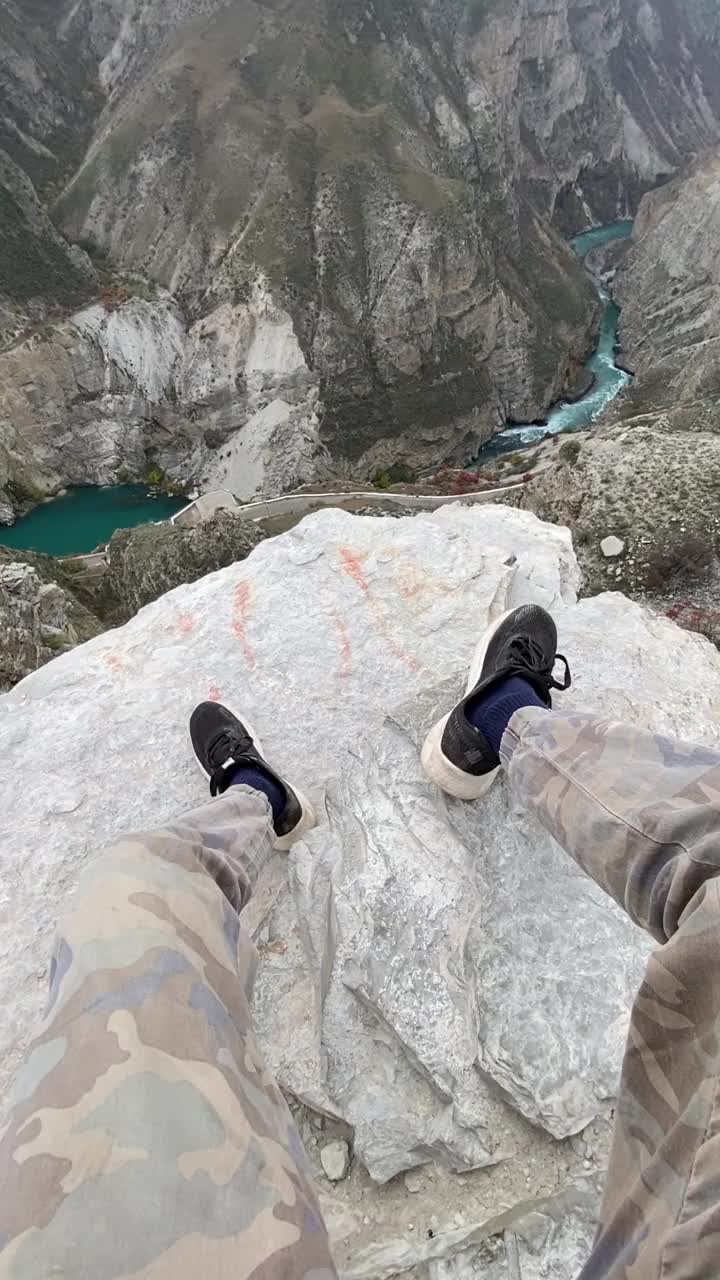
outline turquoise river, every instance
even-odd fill
[[[546,423],[540,424],[517,424],[499,432],[481,451],[476,460],[479,465],[506,452],[514,451],[520,446],[536,443],[547,436],[584,429],[595,419],[630,381],[630,375],[616,366],[618,335],[619,309],[604,289],[598,289],[604,306],[597,346],[586,365],[596,378],[594,384],[587,394],[575,402],[560,402],[549,411]],[[624,220],[591,230],[577,236],[570,242],[574,250],[581,258],[598,245],[616,239],[626,238],[632,233],[633,221]]]

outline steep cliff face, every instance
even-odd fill
[[[260,289],[244,304],[219,308],[211,317],[188,326],[179,305],[169,295],[147,300],[135,299],[111,311],[97,304],[75,314],[72,319],[32,333],[0,356],[0,522],[7,522],[26,504],[67,484],[108,484],[119,478],[141,478],[156,465],[178,483],[198,483],[205,489],[228,487],[241,499],[280,492],[312,478],[315,459],[325,455],[319,440],[316,382],[303,359],[288,314],[279,311]],[[242,405],[237,404],[238,386],[244,390]]]
[[[626,415],[720,394],[720,155],[713,151],[689,177],[680,178],[643,198],[633,235],[636,242],[621,265],[614,287],[623,309],[621,332],[624,354],[638,376],[622,407]]]
[[[298,4],[281,12],[249,3],[204,7],[203,19],[188,5],[169,35],[162,27],[162,5],[145,5],[131,33],[119,31],[102,64],[112,90],[87,160],[59,202],[58,212],[69,235],[93,239],[121,266],[146,271],[179,296],[192,319],[241,300],[261,284],[290,316],[306,364],[317,372],[325,412],[322,432],[334,452],[378,462],[390,459],[373,447],[393,436],[393,455],[410,454],[425,441],[436,455],[465,440],[478,441],[510,414],[536,414],[557,389],[567,351],[586,345],[594,304],[576,265],[559,241],[517,197],[504,154],[506,139],[487,102],[470,111],[465,78],[457,66],[456,17],[400,5],[356,13],[326,3]]]
[[[30,321],[43,317],[49,308],[74,308],[90,296],[97,284],[88,258],[65,242],[49,220],[43,204],[57,194],[80,161],[103,100],[94,73],[95,60],[83,37],[66,38],[64,21],[72,6],[47,0],[2,0],[0,7],[0,273],[0,348]]]
[[[476,0],[466,20],[475,36],[466,43],[466,80],[487,86],[508,140],[509,161],[522,189],[536,206],[552,214],[558,226],[573,232],[590,222],[604,223],[633,210],[642,191],[718,137],[720,106],[718,12],[704,0],[605,0],[604,4],[585,0],[521,0]]]
[[[295,0],[282,7],[221,0],[81,0],[63,5],[54,23],[59,64],[76,67],[82,100],[63,117],[59,73],[43,71],[42,118],[34,122],[20,88],[13,82],[14,113],[45,138],[57,130],[67,178],[53,212],[68,238],[95,248],[95,258],[149,278],[174,295],[190,336],[223,332],[225,352],[204,349],[188,382],[180,378],[175,406],[217,448],[233,439],[228,456],[191,455],[193,478],[233,484],[247,469],[248,448],[282,425],[282,444],[289,446],[316,412],[327,448],[365,469],[400,458],[422,464],[467,454],[507,419],[540,415],[560,388],[569,357],[584,353],[597,313],[587,280],[555,230],[623,214],[644,188],[718,135],[719,69],[716,15],[700,0],[610,0],[602,5],[571,0],[494,0],[377,4],[358,9],[330,0]],[[288,340],[262,349],[260,393],[241,360],[227,377],[227,347],[253,348],[258,295],[285,321]],[[298,371],[303,386],[293,399],[284,392]],[[71,158],[70,136],[82,139],[82,159]],[[16,82],[20,35],[11,28]],[[104,104],[93,116],[93,76]],[[49,53],[43,45],[31,54],[45,68]]]
[[[393,453],[410,455],[425,438],[433,448],[489,434],[507,415],[524,420],[541,412],[558,388],[559,362],[585,344],[594,304],[572,265],[536,215],[556,213],[564,224],[614,217],[687,150],[717,135],[717,52],[707,40],[715,20],[667,1],[655,4],[500,3],[371,6],[357,13],[329,0],[277,10],[260,5],[184,5],[170,34],[162,3],[139,5],[132,25],[109,19],[95,36],[109,98],[88,159],[59,202],[59,213],[69,234],[91,236],[122,264],[148,271],[181,296],[193,315],[233,298],[263,274],[289,313],[308,363],[318,372],[325,409],[324,432],[334,452],[377,459],[377,442],[394,436]],[[73,20],[87,22],[87,2]]]

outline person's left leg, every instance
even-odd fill
[[[197,1280],[235,1280],[250,1275],[268,1280],[332,1280],[336,1273],[302,1145],[287,1107],[257,1048],[249,1007],[256,951],[237,918],[275,844],[285,847],[313,822],[307,801],[266,765],[241,723],[209,703],[194,716],[194,746],[218,796],[161,831],[129,837],[87,867],[75,898],[61,919],[51,970],[49,1009],[16,1082],[11,1114],[0,1143],[0,1276],[23,1280],[58,1274],[73,1280]]]
[[[578,1280],[681,1280],[703,1280],[720,1275],[720,950],[720,752],[582,712],[556,713],[550,704],[557,639],[554,621],[539,606],[524,606],[499,618],[480,639],[465,695],[429,733],[422,755],[427,773],[449,793],[463,799],[483,796],[503,765],[516,802],[529,809],[586,873],[662,945],[651,956],[632,1013],[617,1100],[612,1150],[595,1244]]]

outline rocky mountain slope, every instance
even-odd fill
[[[631,417],[570,438],[555,452],[552,464],[533,478],[522,495],[522,505],[544,518],[570,527],[583,573],[583,590],[589,594],[611,587],[648,601],[691,630],[701,632],[720,646],[720,410],[716,400],[701,400]]]
[[[168,523],[116,531],[108,546],[109,571],[103,583],[104,594],[113,602],[114,620],[130,618],[140,609],[173,588],[245,559],[250,552],[267,535],[259,525],[222,510],[194,528],[184,528]]]
[[[716,399],[720,391],[720,154],[714,149],[693,172],[645,196],[634,227],[634,245],[623,261],[613,286],[622,310],[621,335],[624,356],[638,375],[623,404],[624,416],[706,398]]]
[[[446,801],[422,780],[418,756],[423,732],[458,689],[481,627],[504,608],[535,599],[554,611],[576,681],[565,702],[718,746],[720,657],[711,646],[615,593],[575,602],[580,576],[568,533],[521,511],[452,506],[434,514],[383,522],[329,510],[258,546],[246,560],[161,597],[132,620],[36,672],[0,701],[0,751],[7,762],[0,806],[8,947],[0,971],[0,1025],[2,1096],[44,997],[47,942],[58,907],[83,865],[120,832],[164,821],[204,794],[185,741],[187,714],[196,700],[214,696],[239,705],[262,730],[269,755],[309,787],[323,820],[304,844],[270,864],[246,921],[261,950],[254,1014],[265,1054],[294,1103],[317,1173],[343,1276],[364,1280],[401,1275],[417,1280],[515,1279],[518,1273],[573,1280],[590,1242],[627,1012],[650,945],[498,786],[482,808]],[[333,1184],[322,1174],[322,1146],[339,1134],[352,1138],[354,1164],[348,1180]],[[30,774],[43,777],[42,789],[20,785]],[[277,680],[291,661],[292,680]]]
[[[615,264],[614,291],[622,306],[621,325],[623,356],[637,372],[634,382],[609,409],[590,435],[579,435],[542,454],[549,465],[534,478],[524,495],[522,503],[542,517],[571,527],[588,591],[594,592],[611,583],[648,600],[720,644],[720,411],[720,156],[714,150],[688,174],[643,197],[635,225],[632,247]],[[620,539],[621,550],[606,556],[602,544],[607,537]]]
[[[96,289],[95,275],[87,258],[59,235],[43,207],[52,201],[80,161],[102,101],[92,58],[82,42],[65,41],[62,22],[70,7],[47,0],[2,0],[0,7],[0,285],[0,347],[14,331],[56,309],[76,307]]]
[[[97,287],[97,279],[89,258],[78,248],[69,244],[54,227],[26,173],[0,150],[0,298],[0,334],[6,333],[25,320],[43,319],[49,310],[77,308]]]
[[[84,599],[75,591],[72,576],[48,557],[24,553],[16,554],[0,546],[0,690],[7,690],[27,675],[55,657],[101,632],[103,625]]]
[[[305,478],[321,442],[366,470],[401,458],[418,466],[470,452],[509,416],[523,421],[542,412],[562,386],[569,360],[585,353],[597,312],[592,289],[551,224],[566,230],[626,213],[643,189],[718,137],[718,17],[704,1],[551,0],[542,7],[503,0],[348,9],[332,0],[297,0],[281,9],[247,0],[136,0],[131,13],[111,0],[65,0],[51,12],[46,0],[34,0],[44,30],[20,23],[12,0],[1,0],[0,25],[8,40],[0,64],[9,97],[13,155],[53,203],[53,217],[69,239],[92,249],[96,265],[146,277],[172,294],[152,315],[163,353],[179,340],[186,353],[152,398],[132,369],[114,362],[97,331],[64,329],[0,369],[0,385],[12,389],[0,417],[0,500],[17,509],[8,480],[28,487],[27,456],[17,455],[14,402],[39,382],[35,485],[42,489],[61,481],[64,450],[51,457],[57,435],[80,443],[67,452],[73,476],[88,454],[87,480],[95,482],[100,451],[105,472],[160,459],[177,478],[226,483],[248,492]],[[125,375],[129,400],[109,406],[88,401],[82,378],[68,381],[66,353],[74,366],[101,362],[110,394]],[[283,475],[267,474],[283,440],[297,442]],[[51,410],[41,383],[46,376],[64,384]]]

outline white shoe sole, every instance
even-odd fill
[[[301,816],[295,827],[285,835],[275,837],[274,846],[277,850],[285,852],[311,829],[318,824],[313,806],[301,790],[291,784],[286,784],[291,786],[301,807]],[[240,715],[231,707],[225,703],[221,704],[243,724],[252,738],[255,746],[260,755],[264,757],[264,750],[261,742],[256,732],[247,719]],[[191,750],[198,769],[204,778],[209,781],[211,776],[202,764],[196,753],[191,741]]]
[[[463,771],[450,761],[442,750],[442,738],[452,710],[435,724],[426,737],[421,754],[421,765],[428,779],[452,797],[466,801],[480,799],[488,792],[500,771],[500,767],[480,776],[472,775]],[[486,629],[477,646],[471,663],[465,690],[466,695],[479,680],[488,647],[495,633],[513,610],[507,610]]]

